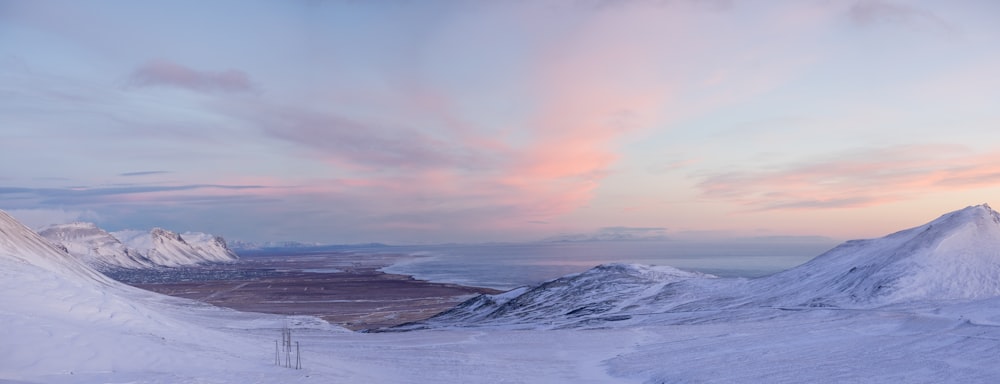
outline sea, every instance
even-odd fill
[[[623,241],[510,243],[494,244],[458,244],[399,246],[344,246],[340,251],[354,252],[363,255],[367,253],[393,253],[407,255],[394,264],[382,269],[384,272],[409,275],[422,280],[507,290],[521,286],[529,286],[566,275],[582,272],[599,265],[610,263],[630,263],[650,265],[666,265],[686,270],[703,272],[723,277],[760,277],[797,266],[834,247],[838,242],[831,239],[792,239],[759,239],[712,241]]]

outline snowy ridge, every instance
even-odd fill
[[[144,250],[149,258],[159,265],[168,266],[173,266],[215,262],[235,261],[236,255],[223,246],[223,252],[216,252],[220,248],[209,246],[204,248],[198,247],[189,243],[177,233],[159,228],[155,228],[148,234],[153,247]]]
[[[218,262],[231,262],[238,259],[235,253],[227,248],[224,241],[221,237],[198,233],[188,233],[183,236],[177,233],[160,228],[155,228],[148,232],[130,230],[111,233],[129,247],[144,255],[156,265],[169,267]]]
[[[615,264],[600,266],[581,274],[567,276],[530,288],[519,289],[498,295],[477,297],[426,321],[401,326],[398,330],[441,327],[499,325],[550,328],[605,326],[610,322],[668,323],[679,321],[703,321],[721,310],[738,311],[763,308],[789,308],[818,307],[863,309],[915,302],[985,299],[1000,296],[1000,214],[984,204],[965,208],[945,215],[925,225],[895,233],[879,239],[849,241],[800,266],[772,275],[754,279],[719,278],[670,268]]]
[[[598,322],[624,320],[621,314],[640,309],[640,303],[661,292],[665,286],[692,279],[717,279],[713,275],[684,271],[668,266],[654,266],[614,263],[599,266],[585,272],[566,276],[552,280],[531,288],[525,287],[494,295],[480,295],[434,317],[426,322],[433,324],[501,324],[506,323],[531,324],[582,325]],[[402,326],[399,330],[416,329],[425,327],[425,321]]]
[[[225,240],[218,236],[194,232],[186,232],[183,236],[173,232],[158,228],[148,231],[127,230],[109,233],[91,223],[77,223],[53,225],[42,230],[39,234],[51,241],[65,248],[72,255],[81,259],[89,265],[99,270],[114,268],[141,268],[168,267],[219,262],[231,262],[238,259],[237,255],[226,246]]]
[[[79,258],[89,265],[99,270],[111,268],[151,268],[157,265],[136,250],[128,248],[112,235],[92,223],[77,222],[75,223],[52,225],[40,231],[39,235],[67,249],[70,254]]]
[[[226,241],[223,237],[215,235],[198,232],[184,232],[181,236],[184,240],[201,254],[209,258],[214,262],[230,262],[238,259],[236,253],[229,248]]]
[[[895,233],[879,239],[849,241],[798,267],[751,283],[755,289],[772,293],[768,299],[777,303],[805,305],[864,306],[888,304],[920,300],[973,299],[1000,296],[1000,214],[983,204],[948,213],[927,224]]]

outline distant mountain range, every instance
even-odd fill
[[[543,239],[542,242],[585,242],[608,241],[646,241],[669,240],[666,234],[666,228],[654,227],[605,227],[591,233],[571,234],[567,234],[559,235]]]
[[[78,222],[50,226],[38,232],[41,236],[62,247],[68,252],[95,268],[101,270],[112,268],[138,268],[173,267],[206,263],[235,261],[239,258],[227,245],[222,237],[203,233],[191,232],[180,234],[159,228],[148,231],[129,230],[110,233],[91,223]]]
[[[276,249],[299,248],[307,248],[323,246],[325,244],[319,243],[307,243],[291,241],[274,241],[258,242],[235,240],[231,240],[227,242],[229,248],[240,251],[241,250],[255,250]]]

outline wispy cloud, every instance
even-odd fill
[[[163,58],[159,58],[145,62],[131,74],[129,84],[136,87],[166,86],[175,87],[201,92],[247,92],[255,89],[254,85],[250,78],[245,72],[235,69],[228,69],[220,71],[197,70]]]
[[[882,24],[896,25],[942,32],[949,32],[954,29],[949,23],[937,15],[925,9],[910,5],[883,0],[858,0],[848,10],[848,15],[853,22],[862,26],[870,26]]]
[[[119,176],[127,177],[144,176],[151,175],[166,174],[170,172],[168,171],[135,171],[137,172],[132,172],[120,173]]]
[[[334,90],[300,103],[276,103],[265,99],[217,101],[215,105],[232,117],[285,145],[291,144],[298,155],[327,163],[330,175],[345,177],[334,181],[309,183],[309,192],[298,197],[319,202],[318,206],[352,210],[347,216],[364,225],[428,233],[523,231],[525,222],[557,223],[561,217],[587,205],[620,157],[622,139],[647,129],[666,126],[680,117],[702,112],[761,93],[792,71],[785,64],[762,69],[749,65],[767,55],[766,50],[748,53],[735,62],[719,60],[702,47],[717,45],[712,34],[677,35],[674,24],[686,22],[685,14],[670,7],[648,8],[651,3],[597,11],[588,6],[566,9],[578,22],[567,24],[560,39],[539,40],[515,73],[505,68],[495,75],[523,80],[527,93],[510,95],[504,102],[524,109],[496,110],[505,126],[499,127],[492,114],[480,117],[480,109],[468,110],[468,90],[458,92],[414,66],[392,76],[392,94],[377,98],[380,108],[396,111],[392,116],[374,116],[364,112],[369,90]],[[552,15],[548,9],[533,8],[510,17],[540,32],[552,26],[531,23]],[[715,78],[710,92],[700,92],[692,98],[679,99],[675,96],[701,86],[707,78]],[[361,104],[360,112],[326,101],[330,100]],[[664,36],[653,49],[647,44],[650,35]],[[701,62],[728,63],[702,70]],[[686,65],[696,66],[700,70],[680,75]],[[503,89],[482,93],[503,95]]]
[[[781,166],[768,169],[725,172],[705,177],[698,185],[704,197],[732,201],[757,210],[846,208],[870,206],[912,199],[936,192],[1000,186],[1000,153],[977,154],[962,146],[942,145],[921,145],[859,150],[804,162],[790,166]]]
[[[420,130],[409,127],[396,127],[374,122],[361,121],[331,113],[285,106],[262,104],[242,104],[235,113],[259,126],[264,133],[272,137],[290,142],[308,149],[325,159],[343,166],[367,169],[423,169],[447,167],[473,167],[477,162],[476,153],[449,140],[433,138]]]
[[[0,198],[10,201],[14,199],[24,200],[32,204],[38,204],[44,206],[70,206],[94,204],[127,202],[135,200],[152,200],[142,198],[146,196],[153,196],[157,194],[196,191],[210,191],[214,190],[233,191],[258,190],[268,187],[256,185],[230,185],[193,184],[189,185],[149,186],[78,187],[50,188],[15,187],[0,187]]]

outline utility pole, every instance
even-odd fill
[[[301,364],[301,357],[299,343],[298,341],[295,342],[296,348],[296,365],[295,369],[299,370],[302,369]]]
[[[291,356],[292,352],[292,342],[291,329],[286,325],[282,328],[281,345],[280,352],[284,352],[284,364],[281,361],[278,344],[279,344],[278,340],[275,340],[275,366],[283,366],[286,368],[293,368]],[[294,369],[298,370],[302,369],[300,346],[299,342],[295,340],[295,362]]]

